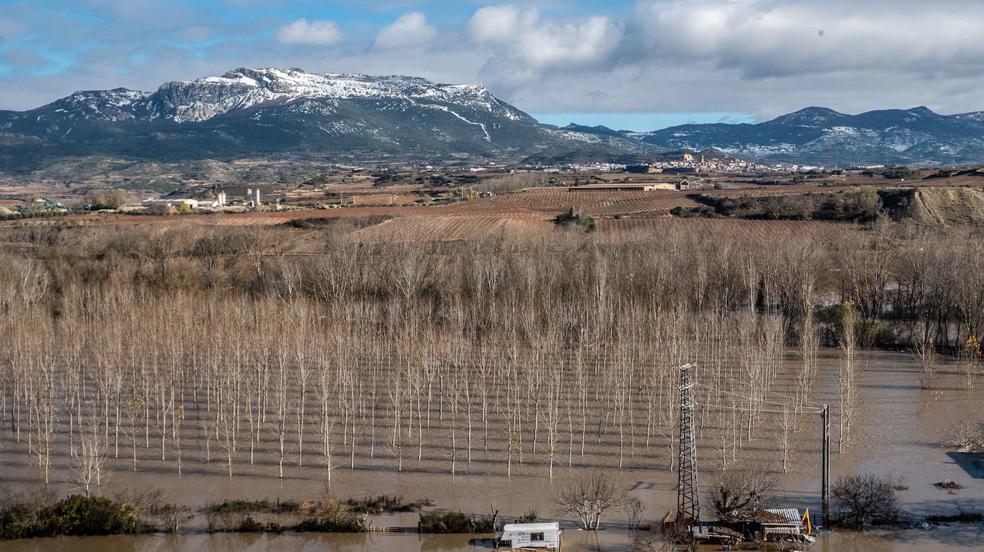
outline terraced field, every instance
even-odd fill
[[[456,241],[462,241],[486,238],[517,239],[539,235],[552,230],[552,224],[546,219],[534,215],[516,216],[471,216],[451,215],[449,216],[410,216],[395,218],[379,224],[355,231],[347,236],[352,240],[362,242]]]

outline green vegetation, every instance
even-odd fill
[[[569,211],[561,214],[556,217],[554,221],[556,225],[567,228],[577,228],[587,232],[592,232],[596,229],[596,224],[593,218],[587,215],[581,210],[571,206]]]
[[[896,167],[888,167],[881,171],[881,175],[887,179],[898,180],[911,180],[916,179],[920,176],[917,171],[904,166],[900,166]]]
[[[209,506],[205,510],[209,518],[208,528],[210,532],[277,532],[288,530],[303,532],[340,532],[355,533],[366,532],[368,528],[365,521],[365,515],[360,515],[332,499],[318,502],[310,502],[255,500],[229,500]]]
[[[300,511],[301,503],[294,501],[279,501],[271,502],[267,500],[228,500],[208,507],[205,510],[210,513],[253,513],[257,512],[280,513],[288,513]]]
[[[309,518],[304,520],[290,529],[300,532],[325,532],[348,533],[359,533],[368,531],[365,521],[361,518],[350,515],[343,515],[339,516],[326,516]]]
[[[429,499],[412,502],[405,502],[403,496],[393,495],[378,495],[359,499],[348,499],[344,503],[350,511],[357,513],[368,514],[377,514],[399,512],[408,512],[419,511],[422,507],[434,505]]]
[[[704,194],[692,194],[688,196],[703,205],[691,209],[677,207],[671,211],[672,215],[683,217],[721,217],[766,220],[812,220],[858,222],[869,222],[877,219],[883,207],[879,193],[872,188],[863,188],[859,190],[831,193],[781,194],[777,195],[729,197]]]
[[[123,502],[117,502],[101,497],[72,495],[50,505],[31,505],[25,502],[7,503],[0,506],[0,539],[9,539],[39,537],[132,534],[141,532],[148,529],[139,517],[137,508],[133,505]]]
[[[94,211],[106,209],[117,209],[121,206],[126,203],[127,199],[126,195],[123,191],[114,189],[98,190],[91,190],[86,195],[86,208]]]
[[[434,512],[430,513],[420,513],[418,528],[421,533],[447,534],[452,533],[462,534],[481,533],[490,533],[495,531],[493,520],[489,517],[469,515],[458,512],[449,512],[445,513]]]

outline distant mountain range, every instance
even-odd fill
[[[865,163],[939,165],[984,163],[984,111],[949,116],[937,114],[925,107],[902,110],[882,110],[850,115],[819,107],[811,107],[758,124],[689,124],[648,132],[617,131],[604,127],[589,127],[572,124],[565,129],[602,136],[633,138],[660,148],[700,150],[707,148],[716,148],[736,157],[752,161],[831,165],[845,165]]]
[[[925,108],[877,111],[851,116],[823,108],[809,108],[759,124],[714,124],[684,125],[651,132],[632,132],[572,124],[563,128],[541,124],[526,113],[493,96],[481,85],[438,84],[416,77],[308,73],[300,69],[240,68],[220,76],[165,84],[152,93],[123,89],[78,92],[39,108],[20,112],[0,110],[0,170],[25,173],[59,160],[89,156],[167,162],[208,159],[308,157],[323,161],[358,162],[456,161],[548,164],[596,161],[635,163],[659,159],[666,151],[718,149],[736,157],[754,161],[838,165],[862,163],[959,164],[984,163],[984,112],[944,117]]]
[[[153,93],[122,89],[78,92],[39,108],[22,112],[0,111],[0,169],[30,170],[57,158],[94,155],[163,161],[297,155],[351,161],[380,160],[415,160],[438,161],[453,158],[477,158],[518,162],[531,158],[548,162],[555,160],[622,160],[630,162],[657,148],[643,142],[617,135],[607,136],[563,130],[540,124],[527,114],[498,99],[480,85],[436,84],[417,77],[314,74],[296,70],[239,68],[221,76],[165,84]]]

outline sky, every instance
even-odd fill
[[[314,72],[416,75],[440,82],[483,83],[497,96],[545,122],[562,125],[572,122],[632,130],[650,130],[684,122],[755,122],[813,105],[850,113],[924,105],[945,114],[984,110],[984,53],[984,2],[903,0],[549,0],[502,3],[467,0],[32,0],[0,0],[0,109],[32,109],[78,90],[124,87],[151,91],[166,82],[221,74],[238,67],[295,67]]]

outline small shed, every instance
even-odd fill
[[[517,523],[504,525],[503,529],[496,545],[500,548],[517,550],[516,549],[560,550],[561,544],[561,531],[559,523]]]
[[[756,514],[756,519],[761,525],[761,531],[760,536],[763,541],[780,541],[784,540],[796,542],[812,542],[812,538],[803,531],[803,526],[807,516],[801,516],[797,509],[788,508],[780,509],[766,509]]]

